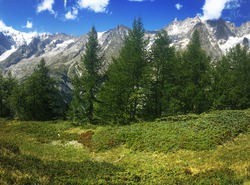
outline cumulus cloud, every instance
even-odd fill
[[[205,3],[202,9],[203,11],[203,15],[200,17],[204,20],[215,19],[219,19],[221,16],[222,11],[225,9],[231,9],[239,7],[240,5],[238,0],[205,0]]]
[[[55,13],[52,7],[54,3],[54,0],[42,0],[40,4],[38,4],[37,9],[37,13],[40,13],[47,10],[48,11],[52,14],[56,14]]]
[[[109,0],[78,0],[78,4],[80,7],[81,8],[88,9],[97,13],[104,13],[108,11],[106,9],[109,3]]]
[[[176,4],[175,5],[176,9],[179,10],[184,6],[179,3],[178,3]]]
[[[69,11],[65,14],[65,18],[68,20],[73,20],[77,19],[78,11],[77,9],[73,7],[71,11]]]
[[[29,29],[33,28],[33,23],[31,21],[27,21],[26,25],[22,27],[24,28],[28,28]]]

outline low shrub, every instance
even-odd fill
[[[199,173],[189,177],[190,178],[185,179],[185,183],[184,181],[183,184],[206,184],[211,185],[215,184],[226,185],[232,184],[233,185],[241,185],[243,184],[243,180],[236,177],[235,173],[230,169],[228,168],[225,168],[221,169],[215,169],[207,170],[203,172]]]
[[[0,154],[4,152],[3,151],[7,152],[5,151],[15,154],[19,154],[20,152],[20,151],[19,147],[15,144],[8,142],[4,141],[0,141]]]
[[[54,140],[58,140],[59,139],[63,141],[70,140],[77,140],[77,136],[76,132],[75,134],[64,132],[66,130],[70,128],[71,128],[71,124],[66,122],[48,121],[46,122],[22,122],[19,124],[14,125],[10,128],[9,128],[12,133],[15,132],[24,134],[37,139],[37,141],[41,142],[42,143],[48,143]]]
[[[183,116],[179,116],[176,121],[171,118],[167,121],[162,121],[146,123],[138,123],[126,126],[106,127],[95,133],[92,138],[91,145],[95,151],[107,150],[121,145],[125,145],[133,150],[148,151],[152,152],[156,151],[161,152],[166,152],[183,149],[188,150],[208,150],[213,149],[225,142],[232,140],[241,133],[245,133],[249,128],[250,124],[250,110],[244,111],[223,111],[200,115],[192,116],[188,115],[187,117]]]
[[[121,168],[108,163],[102,162],[96,162],[88,160],[81,162],[52,161],[43,161],[34,157],[21,154],[13,157],[8,156],[4,156],[0,157],[0,161],[1,167],[2,172],[0,174],[1,180],[3,184],[100,184],[97,182],[102,182],[105,184],[110,181],[112,181],[111,177],[115,176],[119,172],[125,171]]]

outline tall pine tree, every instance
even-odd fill
[[[49,120],[54,118],[58,118],[58,116],[63,116],[57,114],[57,110],[59,105],[58,106],[58,101],[62,102],[62,97],[61,99],[59,91],[56,87],[56,83],[49,75],[49,70],[44,59],[42,59],[38,65],[37,69],[18,87],[14,89],[11,99],[12,105],[16,113],[16,115],[19,119],[28,120]]]
[[[0,76],[0,117],[12,117],[13,115],[13,110],[11,106],[10,99],[12,93],[14,88],[17,86],[17,82],[12,76],[10,72],[9,72],[5,78],[1,73]]]
[[[144,104],[146,90],[145,86],[148,84],[147,79],[147,73],[148,61],[146,48],[147,42],[144,38],[145,34],[145,30],[144,30],[141,18],[134,20],[132,28],[125,40],[124,45],[121,50],[118,57],[114,59],[108,70],[108,80],[105,85],[101,92],[100,97],[103,102],[99,110],[102,119],[111,121],[117,123],[125,124],[131,121],[136,121],[137,119],[142,117],[142,112]]]
[[[185,113],[189,112],[194,113],[201,113],[210,109],[211,103],[210,90],[211,92],[211,76],[210,59],[207,55],[205,51],[201,48],[201,44],[199,32],[195,30],[191,39],[191,40],[182,56],[182,70],[181,74],[182,82],[181,80],[182,89],[180,98],[182,99],[183,104],[182,111]]]
[[[157,34],[156,39],[154,43],[151,48],[152,57],[152,74],[151,91],[148,104],[149,110],[147,114],[155,117],[160,117],[165,114],[169,111],[169,107],[171,96],[171,90],[175,82],[175,76],[177,75],[176,66],[177,65],[174,47],[170,46],[171,42],[170,38],[165,30],[163,30]]]
[[[71,106],[71,111],[70,115],[73,120],[84,120],[94,124],[95,121],[96,107],[98,103],[97,96],[101,86],[103,79],[104,59],[101,54],[100,47],[98,43],[97,31],[93,26],[91,30],[88,34],[88,41],[86,44],[86,49],[85,53],[81,58],[81,65],[80,63],[78,74],[73,81],[73,100]]]
[[[219,109],[245,109],[250,107],[250,55],[247,51],[247,47],[241,47],[239,44],[234,47],[230,49],[228,53],[222,59],[218,61],[215,67],[214,80],[215,82],[213,87],[214,95],[214,108]]]

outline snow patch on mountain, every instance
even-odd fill
[[[0,32],[1,32],[6,36],[11,38],[13,42],[13,46],[16,48],[17,48],[23,45],[29,45],[32,41],[34,38],[38,38],[45,39],[52,34],[47,33],[29,32],[21,32],[16,30],[11,27],[6,26],[0,19]]]
[[[107,32],[98,32],[98,41],[100,45],[104,45],[103,44],[107,38],[107,34],[104,34]]]
[[[169,35],[174,36],[180,36],[187,33],[191,31],[195,26],[196,25],[201,22],[203,22],[198,16],[194,18],[188,18],[183,21],[179,21],[176,19],[170,24],[166,27],[165,28],[167,31]]]
[[[7,43],[2,43],[2,54],[0,57],[0,68],[6,71],[11,70],[16,77],[22,78],[32,73],[33,70],[41,58],[44,58],[49,66],[53,69],[64,69],[68,75],[75,70],[74,68],[76,64],[80,59],[81,55],[86,51],[86,44],[88,40],[88,35],[86,34],[79,37],[61,33],[53,34],[30,32],[32,33],[23,33],[6,26],[0,20],[0,31],[4,36],[0,37]],[[202,46],[212,58],[212,59],[219,58],[238,43],[242,44],[244,39],[244,45],[249,44],[250,38],[250,21],[237,28],[234,24],[222,20],[204,21],[197,17],[193,18],[188,18],[182,21],[176,20],[164,28],[168,33],[172,41],[171,47],[172,45],[178,50],[183,50],[186,48],[192,37],[193,31],[197,29],[200,33]],[[98,41],[105,56],[108,64],[112,62],[112,58],[118,55],[126,37],[129,33],[129,28],[120,24],[117,27],[105,32],[97,32]],[[145,38],[148,42],[147,48],[149,51],[156,38],[157,31],[145,31]]]
[[[0,62],[6,59],[7,58],[18,49],[13,46],[12,47],[10,50],[8,50],[1,55],[0,56]]]
[[[97,36],[98,34],[98,40],[102,37],[105,32],[98,32]]]
[[[70,44],[76,41],[73,40],[75,39],[71,39],[66,41],[65,41],[62,43],[56,45],[57,48],[59,49],[60,48],[64,49],[65,48]]]
[[[229,38],[225,43],[220,45],[220,47],[224,53],[228,52],[231,47],[232,49],[232,46],[234,46],[238,44],[242,44],[244,38],[248,38],[246,39],[250,40],[250,34],[249,34],[247,35],[246,35],[242,37],[231,37],[233,36],[229,37]],[[250,45],[249,46],[250,48]]]

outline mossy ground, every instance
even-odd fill
[[[217,111],[200,115],[188,115],[164,118],[151,123],[138,123],[127,126],[95,126],[75,127],[69,122],[62,121],[46,122],[25,122],[0,120],[0,184],[226,184],[250,184],[250,109],[242,111]]]

